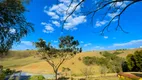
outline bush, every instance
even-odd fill
[[[9,68],[5,70],[3,70],[3,72],[4,74],[9,75],[10,75],[16,72],[15,70],[10,70]]]
[[[88,57],[83,57],[83,62],[84,64],[89,66],[90,65],[94,65],[96,61],[96,57],[94,57],[96,56],[92,57],[86,56]]]
[[[115,51],[113,54],[118,55],[124,52]]]
[[[127,60],[128,68],[132,71],[142,71],[142,66],[141,68],[142,64],[142,49],[141,51],[137,51],[133,54],[131,54],[127,55],[126,60]]]
[[[4,80],[6,75],[4,73],[0,73],[0,80]]]
[[[45,80],[44,76],[40,75],[33,75],[35,76],[31,76],[29,80]]]
[[[122,71],[122,67],[121,69],[122,65],[122,62],[124,62],[124,59],[120,57],[117,56],[117,55],[104,51],[106,52],[101,53],[104,57],[99,58],[94,56],[92,57],[86,56],[88,57],[83,57],[83,60],[82,60],[84,64],[88,66],[98,64],[96,65],[102,66],[106,66],[106,67],[108,70],[108,72],[116,72],[114,73]]]

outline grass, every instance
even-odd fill
[[[0,61],[0,64],[4,66],[4,68],[13,68],[19,66],[24,66],[32,63],[39,62],[39,59],[37,58],[32,57],[28,57],[26,58],[19,59],[13,58],[5,58],[4,60]]]
[[[119,78],[117,77],[100,77],[92,79],[93,80],[119,80]]]
[[[35,51],[32,52],[31,50],[30,53],[31,54],[29,58],[29,56],[27,57],[17,58],[21,52],[21,54],[25,54],[23,53],[26,52],[28,54],[29,52],[28,51],[18,51],[15,53],[14,51],[14,53],[17,57],[15,58],[11,57],[6,58],[2,61],[0,61],[0,65],[1,64],[6,68],[12,68],[17,70],[21,70],[26,72],[35,73],[45,74],[49,74],[53,73],[52,68],[46,61],[40,60],[38,59],[40,58],[34,58],[33,55],[34,53],[35,55]],[[62,70],[62,67],[69,68],[72,70],[72,74],[81,75],[82,75],[82,74],[81,70],[87,67],[89,67],[85,65],[84,64],[83,62],[79,60],[79,58],[81,59],[86,56],[90,56],[103,57],[100,55],[101,54],[99,53],[103,51],[89,51],[91,52],[85,52],[77,54],[76,56],[69,60],[68,60],[60,67],[59,72],[63,71]],[[140,49],[131,49],[133,50],[129,49],[131,50],[124,50],[123,53],[122,53],[117,56],[124,57],[124,58],[128,55],[126,54],[131,54],[137,50],[142,50]],[[100,67],[96,65],[93,66],[88,66],[94,69],[93,70],[95,71],[95,74],[100,74]],[[107,51],[110,52],[114,52],[112,51]],[[10,55],[14,56],[13,54]],[[58,61],[58,60],[59,59],[55,60]]]

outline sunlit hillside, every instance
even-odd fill
[[[37,56],[35,56],[35,54],[37,52],[33,51],[35,53],[33,55],[32,52],[32,51],[29,51],[31,55],[29,55],[26,57],[16,58],[18,57],[12,58],[9,56],[9,58],[6,58],[0,61],[1,64],[6,68],[10,68],[18,70],[21,70],[26,72],[35,73],[46,74],[44,73],[48,74],[46,73],[50,74],[53,73],[52,68],[46,61],[42,60]],[[102,51],[92,51],[88,52],[83,52],[78,54],[71,59],[66,61],[60,68],[59,71],[60,73],[63,67],[68,68],[70,68],[72,72],[72,74],[81,74],[81,70],[82,70],[88,67],[88,66],[87,66],[82,62],[82,58],[86,56],[90,56],[103,57],[100,54],[100,52],[104,52]],[[142,49],[131,49],[127,50],[124,50],[123,53],[122,53],[117,56],[123,57],[125,58],[128,54],[132,54],[137,50],[142,50]],[[97,75],[100,71],[99,66],[95,65],[93,66],[89,66],[90,67],[94,70]],[[15,52],[11,54],[13,56],[14,54],[24,54],[22,51],[22,53],[19,51]],[[109,51],[107,52],[111,52],[111,53],[115,51]],[[56,59],[56,63],[58,60],[59,59]],[[16,56],[18,55],[14,55]]]

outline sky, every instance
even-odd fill
[[[28,11],[24,14],[27,20],[28,21],[34,24],[34,26],[35,32],[29,34],[21,39],[21,42],[13,45],[12,50],[20,50],[33,49],[37,49],[33,46],[32,42],[36,42],[40,38],[44,39],[47,42],[51,42],[51,43],[54,47],[58,47],[58,38],[62,36],[69,35],[74,36],[75,39],[79,41],[80,45],[78,46],[83,48],[83,51],[102,50],[112,50],[126,48],[139,48],[142,44],[142,37],[141,33],[142,29],[141,25],[142,21],[141,16],[142,18],[142,5],[141,7],[142,2],[136,3],[131,6],[122,14],[120,22],[123,29],[130,33],[125,33],[119,30],[115,31],[114,27],[116,26],[117,19],[112,23],[110,27],[109,32],[105,32],[104,35],[100,35],[100,34],[96,32],[106,25],[111,17],[118,13],[112,14],[107,14],[107,18],[104,20],[99,20],[101,19],[97,16],[100,16],[101,12],[103,13],[104,11],[99,12],[96,16],[94,20],[93,25],[90,23],[90,17],[79,13],[80,12],[86,11],[90,5],[90,4],[94,4],[95,0],[86,0],[86,2],[81,6],[77,7],[77,9],[75,13],[70,17],[69,17],[64,26],[64,29],[62,29],[62,20],[64,20],[67,15],[65,14],[63,10],[67,9],[67,5],[69,4],[70,0],[59,0],[59,3],[57,4],[56,0],[32,0],[30,4],[24,6],[26,7]],[[74,6],[79,2],[74,2],[72,6]],[[73,8],[71,7],[68,11],[69,14],[70,12]],[[86,7],[83,10],[82,7]],[[120,5],[120,3],[117,4]]]

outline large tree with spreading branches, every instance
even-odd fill
[[[50,41],[47,45],[46,41],[42,40],[44,39],[39,39],[39,41],[34,43],[35,45],[38,49],[39,55],[43,58],[41,59],[45,59],[53,69],[53,70],[55,74],[55,80],[59,79],[58,78],[57,76],[58,72],[59,69],[62,64],[67,60],[71,58],[75,55],[77,55],[75,54],[81,51],[79,49],[81,48],[78,48],[79,43],[78,40],[74,40],[74,37],[72,36],[62,36],[64,37],[60,37],[59,40],[59,48],[55,48],[52,46],[51,45]],[[55,59],[58,59],[58,61],[55,61]]]
[[[21,38],[25,36],[29,33],[34,31],[33,26],[32,28],[33,24],[27,21],[24,15],[25,12],[27,11],[24,5],[30,2],[28,1],[30,0],[0,0],[0,57],[4,55],[6,55],[6,54],[15,42],[19,42]]]

